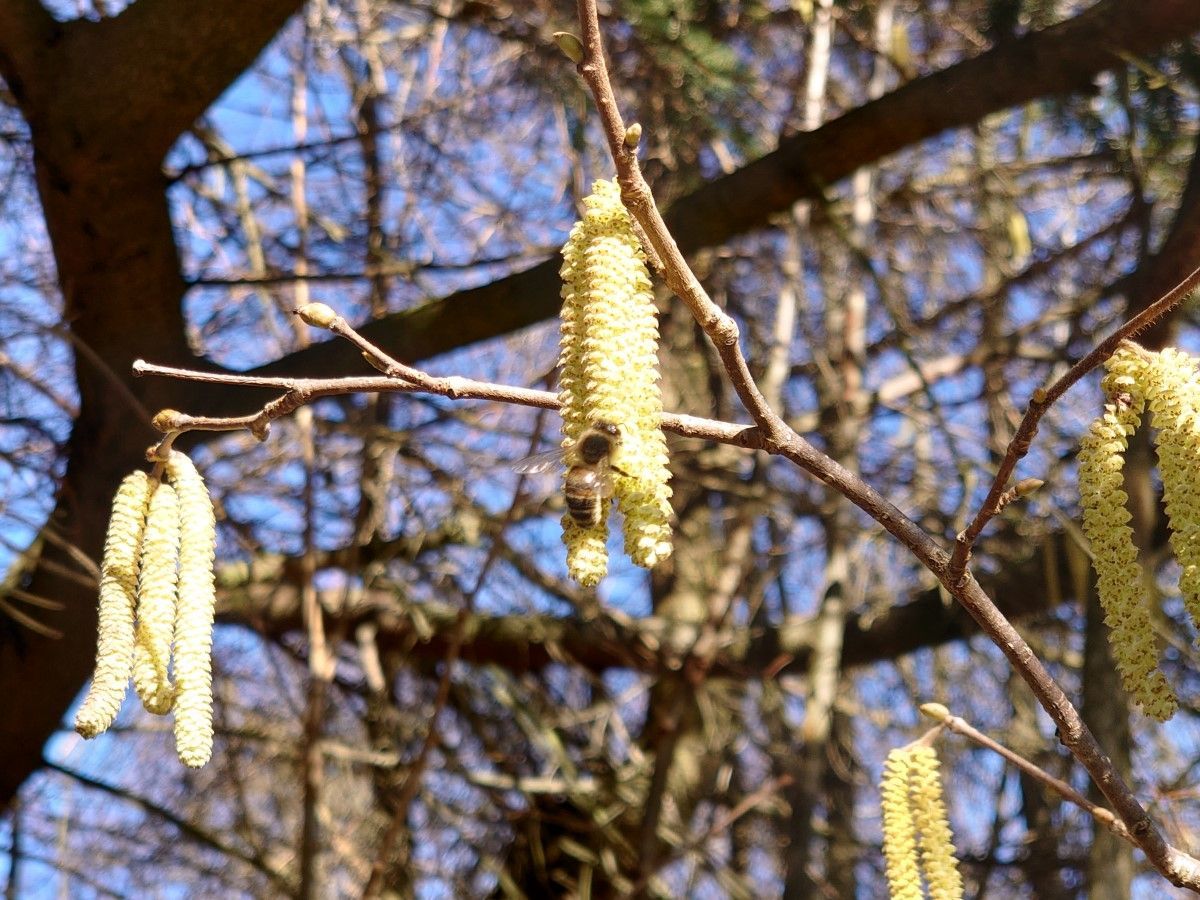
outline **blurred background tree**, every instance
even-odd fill
[[[114,487],[155,438],[148,417],[164,406],[212,416],[252,412],[268,395],[248,388],[131,378],[131,361],[324,377],[369,371],[353,350],[299,324],[289,311],[311,299],[327,301],[390,353],[439,373],[551,388],[556,354],[557,252],[594,177],[612,177],[587,91],[549,36],[576,27],[568,6],[483,0],[210,1],[0,0],[0,600],[0,870],[10,896],[879,896],[884,892],[875,783],[886,751],[920,733],[916,704],[936,698],[1062,779],[1087,784],[1027,689],[924,569],[838,496],[777,458],[684,439],[673,446],[676,556],[652,576],[618,564],[596,595],[566,580],[556,484],[517,479],[512,461],[557,443],[558,418],[534,410],[416,395],[342,398],[307,406],[260,444],[249,435],[202,436],[188,444],[220,506],[217,753],[202,772],[182,771],[162,724],[128,705],[111,734],[84,745],[67,724],[93,660],[96,562]],[[644,167],[677,237],[712,295],[738,320],[755,375],[786,420],[946,542],[976,508],[1030,393],[1200,263],[1200,6],[1189,0],[792,1],[628,0],[601,9],[623,112],[643,124]],[[1108,657],[1076,519],[1072,449],[1098,402],[1093,378],[1053,409],[1019,475],[1045,478],[1043,491],[994,522],[975,558],[976,574],[1067,690],[1176,845],[1197,847],[1200,668],[1179,600],[1165,586],[1164,665],[1184,708],[1167,728],[1131,720]],[[970,895],[1116,898],[1163,882],[1126,847],[988,753],[944,740],[948,797]],[[665,292],[661,298],[666,408],[733,421],[746,420],[697,324]],[[1130,485],[1143,557],[1159,570],[1169,565],[1148,455],[1134,451]],[[1145,339],[1200,348],[1194,309],[1186,308]]]

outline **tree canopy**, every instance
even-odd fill
[[[882,896],[886,891],[877,787],[887,754],[936,727],[917,710],[934,700],[958,718],[934,734],[966,894],[1117,897],[1165,884],[1200,887],[1195,792],[1200,660],[1178,580],[1149,430],[1132,437],[1123,480],[1148,593],[1161,602],[1155,649],[1181,708],[1167,725],[1145,718],[1121,691],[1079,521],[1076,449],[1103,402],[1097,370],[1121,325],[1144,313],[1143,346],[1200,349],[1194,307],[1172,292],[1200,263],[1200,6],[1192,0],[967,0],[963,2],[627,0],[599,7],[598,33],[570,5],[476,0],[0,2],[0,724],[0,858],[10,894],[257,896]],[[616,175],[652,263],[671,474],[674,555],[646,573],[612,550],[608,577],[593,591],[570,580],[561,539],[562,486],[553,476],[519,475],[513,463],[561,443],[556,403],[562,246],[594,181]],[[98,568],[114,491],[162,436],[150,422],[164,408],[194,418],[177,441],[203,472],[218,509],[215,754],[202,770],[181,768],[162,722],[128,701],[111,732],[84,743],[69,725],[95,660]],[[307,326],[293,311],[326,302],[361,342]],[[556,31],[580,36],[583,64],[567,59]]]

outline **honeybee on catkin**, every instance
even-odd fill
[[[569,512],[562,521],[568,573],[583,586],[596,586],[607,573],[608,496],[614,497],[623,518],[625,552],[634,563],[649,569],[671,555],[671,511],[667,446],[661,429],[662,399],[659,383],[657,314],[649,271],[632,219],[622,203],[620,187],[615,181],[597,181],[563,250],[559,396],[568,464],[563,482]]]
[[[626,474],[613,462],[621,443],[621,431],[616,424],[602,420],[595,422],[570,446],[534,456],[518,462],[514,467],[517,472],[533,474],[547,471],[561,463],[566,465],[563,482],[563,496],[571,519],[580,527],[593,528],[605,520],[614,491],[612,473]]]

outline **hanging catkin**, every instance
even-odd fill
[[[602,422],[617,426],[621,438],[612,462],[617,468],[613,492],[625,520],[625,552],[640,566],[651,567],[671,553],[670,513],[666,443],[660,425],[662,402],[659,383],[657,315],[643,252],[615,181],[597,181],[563,250],[560,379],[564,446],[571,448],[586,430]],[[566,516],[563,525],[570,574],[583,585],[595,585],[607,574],[607,504],[598,524],[586,528]]]
[[[122,703],[133,668],[134,644],[134,618],[138,577],[139,554],[151,491],[151,481],[144,471],[132,472],[123,480],[114,497],[102,558],[99,592],[99,615],[96,663],[92,683],[75,719],[75,730],[85,738],[95,737],[110,727]]]
[[[178,495],[183,528],[179,556],[178,600],[174,644],[174,667],[176,684],[175,731],[177,751],[181,761],[191,767],[202,767],[211,756],[213,744],[211,653],[215,604],[214,565],[215,543],[215,515],[207,487],[190,459],[179,451],[172,451],[167,462],[167,474]]]

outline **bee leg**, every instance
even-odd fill
[[[610,463],[609,465],[609,469],[624,477],[632,477],[630,474],[619,467]]]

